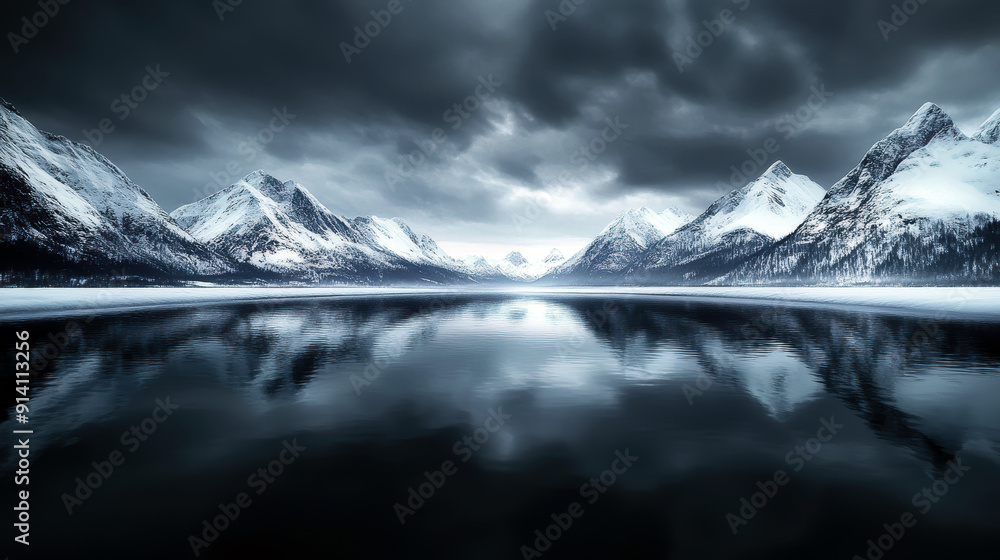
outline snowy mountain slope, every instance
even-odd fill
[[[982,142],[989,144],[996,144],[1000,143],[1000,108],[990,118],[985,121],[973,136],[973,138]]]
[[[115,165],[89,147],[36,129],[8,103],[0,101],[0,197],[4,227],[0,244],[12,261],[19,261],[33,272],[69,277],[85,270],[91,275],[112,277],[111,269],[128,270],[140,275],[175,277],[213,276],[234,272],[235,268],[229,260],[212,252],[177,225],[144,190],[134,183]]]
[[[878,282],[949,282],[959,280],[983,280],[997,274],[997,254],[988,255],[989,223],[1000,215],[1000,147],[966,137],[937,105],[927,103],[902,127],[874,145],[856,168],[834,186],[825,198],[795,232],[719,281],[723,283],[768,282],[807,282],[844,284]],[[976,135],[988,140],[995,127],[996,114]]]
[[[824,189],[805,176],[794,174],[783,162],[778,161],[753,182],[724,196],[710,206],[703,214],[655,244],[625,272],[625,280],[679,283],[702,283],[729,270],[735,263],[769,245],[793,231],[825,195]]]
[[[396,281],[450,281],[459,278],[458,263],[443,253],[429,237],[418,238],[402,220],[371,217],[348,220],[332,213],[301,185],[293,181],[282,182],[259,169],[231,186],[207,198],[173,211],[172,216],[198,240],[240,262],[247,262],[263,269],[299,280],[340,280],[365,282]]]
[[[368,246],[410,262],[435,266],[452,270],[459,270],[462,264],[439,248],[434,240],[425,235],[418,237],[404,221],[398,218],[385,219],[374,216],[355,218],[351,224],[359,234],[359,240]]]
[[[624,212],[608,225],[589,245],[562,264],[551,271],[543,280],[547,283],[581,282],[586,283],[600,282],[617,277],[619,273],[629,267],[650,247],[693,219],[693,216],[675,208],[671,208],[659,214],[645,207]]]

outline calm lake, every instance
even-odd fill
[[[30,330],[36,368],[31,390],[30,554],[12,546],[12,558],[405,558],[456,559],[965,558],[993,557],[1000,508],[1000,322],[846,308],[685,298],[507,295],[336,298],[188,307],[5,322],[3,332]],[[15,495],[13,381],[4,392],[4,493]],[[6,344],[5,370],[15,362],[12,344]]]

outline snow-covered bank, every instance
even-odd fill
[[[443,293],[440,289],[344,287],[308,288],[302,287],[141,287],[137,288],[14,288],[0,289],[0,318],[12,316],[74,314],[82,312],[102,312],[132,308],[167,307],[232,302],[346,296],[375,296]]]
[[[328,287],[322,288],[276,287],[258,288],[236,287],[191,287],[187,288],[12,288],[0,289],[0,319],[30,316],[53,316],[79,314],[85,312],[108,312],[132,308],[167,307],[245,301],[331,297],[363,297],[446,294],[507,293],[522,295],[617,295],[695,298],[722,298],[890,308],[928,313],[994,317],[1000,321],[1000,287],[948,287],[916,288],[856,287],[835,288],[827,287],[784,288],[764,287],[716,287],[528,288],[505,290],[454,288],[429,289],[411,288]]]
[[[1000,320],[1000,287],[699,287],[589,288],[585,287],[547,290],[532,290],[533,293],[623,294],[697,298],[724,298],[809,303],[829,305],[844,305],[904,309],[915,311],[950,314],[992,316]]]

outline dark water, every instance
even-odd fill
[[[31,546],[13,546],[11,558],[194,558],[193,544],[202,558],[688,558],[865,558],[878,537],[890,552],[870,551],[874,558],[994,558],[1000,507],[1000,324],[803,306],[789,307],[676,299],[509,296],[334,299],[263,305],[244,304],[5,323],[3,332],[28,329],[38,349],[51,332],[66,347],[37,355],[31,405]],[[13,390],[5,388],[3,503],[13,502]],[[60,340],[70,319],[82,325],[79,335]]]

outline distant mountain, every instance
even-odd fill
[[[547,265],[552,266],[557,266],[561,263],[567,259],[562,252],[557,249],[553,249],[541,262]]]
[[[474,278],[498,280],[502,279],[506,280],[507,278],[501,274],[497,268],[492,265],[482,256],[470,256],[460,260],[462,269],[465,273]]]
[[[565,261],[563,254],[557,249],[553,249],[545,258],[537,262],[532,262],[527,259],[519,252],[513,252],[494,264],[494,268],[500,272],[504,277],[517,282],[532,282],[548,274],[553,268],[557,267]]]
[[[622,213],[601,232],[590,244],[547,275],[543,281],[547,283],[576,283],[589,284],[613,282],[618,280],[622,272],[632,266],[650,247],[690,221],[692,216],[673,207],[660,214],[643,207]]]
[[[429,237],[418,238],[402,220],[371,217],[348,220],[332,213],[301,185],[292,181],[282,182],[262,171],[255,171],[233,185],[205,199],[177,209],[172,214],[175,220],[198,240],[220,253],[291,279],[348,281],[366,283],[397,282],[453,282],[461,279],[457,262],[445,255]]]
[[[703,283],[731,270],[733,266],[748,256],[774,243],[796,229],[825,195],[824,189],[804,175],[795,175],[783,162],[778,161],[753,182],[724,196],[714,203],[701,215],[650,247],[625,273],[625,280],[674,284]]]
[[[1000,281],[997,244],[1000,238],[1000,146],[986,142],[996,142],[999,119],[995,113],[973,138],[966,137],[947,114],[934,104],[926,104],[903,126],[873,146],[856,168],[830,189],[826,197],[791,235],[763,251],[715,283],[776,283],[841,284],[876,283],[910,284],[993,283]]]
[[[134,183],[115,165],[89,147],[37,129],[26,120],[7,102],[0,100],[0,224],[0,249],[5,256],[0,266],[0,276],[30,282],[61,284],[129,277],[133,280],[173,278],[217,278],[243,271],[228,259],[217,254],[183,230],[144,190]]]

